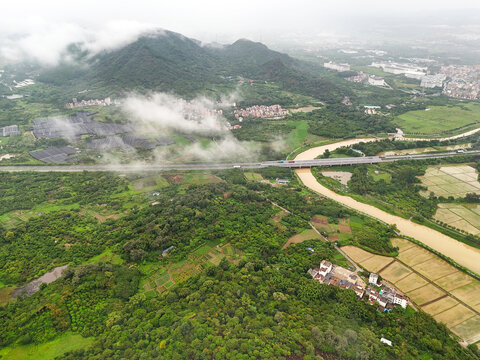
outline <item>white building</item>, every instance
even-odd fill
[[[373,62],[370,66],[381,68],[385,72],[394,74],[398,75],[403,74],[409,78],[414,78],[420,80],[426,73],[427,67],[420,66],[415,64],[406,63],[386,62]]]
[[[330,69],[335,70],[340,72],[349,71],[350,69],[350,65],[348,64],[337,64],[332,62],[328,62],[323,64],[324,67]]]
[[[308,272],[312,277],[313,279],[321,282],[325,279],[326,275],[330,273],[331,272],[333,268],[333,264],[323,259],[319,267],[311,269],[308,270]]]
[[[0,135],[1,137],[5,137],[15,135],[19,135],[20,133],[17,125],[11,125],[1,128],[0,129]]]
[[[403,308],[406,309],[406,308],[408,304],[407,299],[405,296],[398,294],[396,294],[393,300],[393,303],[399,305]]]
[[[393,346],[392,342],[391,341],[387,339],[382,337],[380,340],[382,343],[386,344],[391,347]]]
[[[387,85],[384,79],[381,77],[373,75],[370,75],[368,79],[368,83],[369,85],[378,86],[387,86]]]
[[[370,273],[369,278],[369,284],[376,286],[377,286],[378,279],[378,275],[374,273]]]

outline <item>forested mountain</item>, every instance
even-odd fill
[[[219,76],[224,63],[210,51],[193,40],[176,33],[167,31],[157,35],[143,36],[136,41],[118,50],[96,56],[91,67],[90,81],[102,85],[106,85],[128,89],[153,89],[166,91],[193,92],[201,90],[209,84],[216,84],[226,82]]]
[[[61,86],[81,83],[87,89],[104,89],[105,94],[133,90],[141,92],[151,90],[173,92],[185,97],[194,96],[208,88],[234,88],[236,82],[232,81],[238,76],[277,83],[282,89],[316,97],[328,101],[332,96],[336,98],[339,91],[336,85],[305,71],[309,65],[286,54],[274,51],[263,44],[243,39],[226,46],[204,46],[198,41],[170,31],[165,31],[154,34],[145,35],[129,45],[114,51],[101,53],[91,58],[82,53],[77,65],[66,64],[44,71],[38,79],[44,82]]]

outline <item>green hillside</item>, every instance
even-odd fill
[[[146,92],[150,90],[172,92],[184,97],[192,97],[199,94],[222,94],[227,90],[234,91],[236,84],[236,77],[252,78],[256,80],[272,82],[284,90],[315,97],[325,101],[338,98],[340,92],[345,93],[344,89],[340,90],[330,81],[314,76],[310,65],[287,55],[270,49],[263,44],[243,39],[222,47],[202,46],[200,42],[170,31],[165,31],[160,33],[143,36],[136,41],[118,50],[102,53],[90,58],[83,53],[76,56],[77,63],[62,64],[56,67],[44,70],[39,77],[39,81],[62,89],[62,96],[68,97],[77,96],[80,90],[89,89],[88,96],[120,95],[126,91]]]

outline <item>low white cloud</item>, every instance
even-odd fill
[[[211,135],[224,133],[226,130],[225,125],[214,112],[214,102],[205,98],[197,98],[191,101],[186,101],[173,95],[165,93],[155,93],[148,95],[131,95],[124,99],[122,103],[122,110],[129,116],[135,127],[144,133],[150,134],[155,132],[159,133],[166,130],[174,130],[190,134]]]
[[[168,93],[154,93],[147,95],[132,94],[122,100],[122,109],[128,117],[131,125],[139,135],[146,135],[150,137],[167,135],[173,132],[187,135],[197,135],[213,139],[207,144],[195,142],[182,148],[179,153],[172,154],[168,148],[157,148],[154,152],[154,163],[164,163],[174,158],[178,161],[212,161],[216,162],[229,161],[252,161],[258,157],[258,148],[250,142],[240,141],[233,136],[231,131],[227,129],[225,121],[217,111],[224,107],[231,106],[237,99],[236,91],[231,94],[227,94],[218,102],[202,97],[187,101]]]
[[[20,22],[16,19],[2,19],[0,26],[0,56],[9,61],[35,61],[48,66],[55,66],[61,61],[70,61],[67,49],[69,45],[74,44],[85,50],[89,51],[92,55],[104,50],[112,50],[124,46],[133,41],[142,34],[161,30],[151,24],[132,21],[110,21],[95,27],[86,28],[74,22],[50,21],[34,16],[28,16]]]
[[[244,141],[240,141],[230,134],[220,140],[214,141],[207,146],[203,146],[198,143],[195,143],[185,148],[182,154],[187,160],[196,160],[210,162],[224,162],[222,161],[231,162],[245,162],[254,161],[258,156],[258,149],[251,143]]]

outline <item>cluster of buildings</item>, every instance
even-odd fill
[[[443,84],[446,79],[446,75],[439,73],[441,74],[429,75],[425,75],[421,80],[421,86],[425,88],[433,88],[437,87],[442,88]]]
[[[346,96],[342,99],[341,103],[345,105],[346,106],[352,106],[352,103],[349,97],[347,96]]]
[[[249,107],[245,109],[238,109],[234,110],[234,114],[235,118],[241,122],[244,117],[270,118],[277,118],[286,116],[289,114],[287,110],[281,107],[281,106],[277,104],[269,106],[261,105],[256,105]]]
[[[364,113],[368,115],[374,115],[378,113],[381,108],[380,106],[366,105],[364,107]]]
[[[364,83],[368,81],[369,76],[365,73],[361,71],[356,75],[346,78],[347,81],[358,83]]]
[[[426,74],[427,67],[421,66],[415,64],[407,63],[402,63],[392,62],[372,62],[371,66],[374,67],[381,68],[385,72],[395,74],[402,74],[409,78],[418,79],[416,80],[421,80]]]
[[[388,86],[383,77],[372,75],[370,76],[369,76],[367,81],[369,85],[376,86]]]
[[[227,123],[227,129],[230,130],[234,130],[241,129],[242,127],[242,126],[237,124],[232,126],[230,123]]]
[[[183,114],[184,119],[189,120],[199,121],[207,117],[221,117],[223,114],[223,110],[219,109],[212,109],[197,102],[192,102],[181,99],[180,104]]]
[[[323,259],[319,267],[308,270],[308,273],[312,276],[313,280],[320,282],[324,284],[336,286],[342,289],[353,289],[359,298],[362,298],[365,292],[365,283],[360,277],[351,271],[331,263]]]
[[[336,286],[342,289],[350,289],[354,291],[360,299],[363,299],[373,305],[378,303],[378,309],[383,312],[388,312],[398,305],[405,309],[408,304],[408,297],[400,293],[394,288],[389,286],[385,286],[380,289],[378,282],[378,274],[371,273],[368,280],[369,286],[367,287],[364,281],[357,275],[349,270],[343,268],[323,259],[319,266],[308,271],[314,280],[324,284]]]
[[[351,76],[345,79],[346,80],[351,82],[368,84],[368,85],[384,87],[389,87],[389,86],[383,78],[379,76],[373,75],[369,75],[361,71],[356,74],[357,75]]]
[[[8,126],[0,128],[0,137],[6,137],[14,135],[20,135],[20,131],[19,130],[18,125],[12,125]]]
[[[103,106],[118,105],[118,101],[116,100],[111,100],[110,96],[105,98],[106,99],[96,99],[84,100],[78,101],[77,98],[73,98],[71,103],[67,103],[65,106],[66,109],[79,108],[94,106]]]
[[[332,62],[327,62],[323,64],[324,67],[330,69],[335,70],[339,72],[349,71],[350,69],[350,65],[345,63],[343,64],[339,64]]]
[[[443,90],[443,94],[451,97],[472,100],[480,99],[480,65],[450,65],[450,66],[441,66],[441,72],[445,74],[449,79],[445,84]]]

